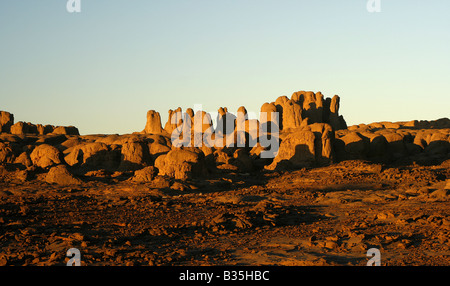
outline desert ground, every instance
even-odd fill
[[[276,158],[260,159],[262,146],[229,147],[175,147],[170,145],[170,132],[175,128],[168,123],[163,129],[154,111],[147,113],[147,124],[144,131],[125,135],[79,135],[75,128],[57,128],[13,123],[5,112],[0,143],[0,266],[44,266],[65,265],[69,259],[66,254],[70,248],[78,248],[81,254],[81,266],[244,266],[249,265],[318,266],[365,266],[368,261],[367,251],[374,247],[381,252],[381,265],[396,266],[411,265],[450,266],[450,120],[398,122],[381,122],[348,126],[337,113],[337,107],[329,109],[314,120],[315,113],[300,103],[299,121],[295,124],[296,112],[286,113],[287,108],[300,101],[292,99],[284,106],[283,126],[279,138],[281,143]],[[295,123],[287,129],[288,122]]]
[[[449,176],[450,163],[428,167],[406,166],[397,167],[372,164],[362,161],[349,161],[327,167],[282,173],[270,173],[257,175],[232,173],[214,179],[190,182],[183,191],[166,188],[151,188],[143,184],[136,184],[123,181],[93,180],[77,187],[50,186],[46,183],[2,184],[0,211],[2,230],[0,238],[2,252],[0,261],[2,265],[63,265],[67,262],[66,251],[74,246],[80,250],[82,265],[321,265],[366,265],[366,251],[373,247],[380,249],[382,265],[450,265],[450,235],[449,190],[444,190],[445,178]]]

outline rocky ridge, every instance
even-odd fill
[[[28,172],[27,179],[34,178],[41,173],[46,173],[53,167],[61,164],[66,166],[68,171],[83,180],[98,176],[111,179],[122,176],[133,176],[134,172],[151,166],[155,175],[146,176],[151,179],[161,177],[182,180],[205,178],[211,175],[229,172],[240,172],[281,171],[324,166],[347,160],[361,159],[377,163],[414,162],[418,164],[438,164],[450,157],[450,120],[446,118],[433,121],[379,122],[348,127],[339,111],[340,97],[325,98],[319,93],[301,91],[293,94],[290,99],[282,95],[273,102],[261,105],[261,120],[248,120],[245,107],[240,107],[237,116],[228,112],[227,108],[219,107],[217,126],[212,125],[211,116],[202,110],[195,113],[189,108],[184,114],[180,108],[169,111],[170,118],[163,129],[159,113],[153,110],[148,111],[146,125],[144,131],[123,135],[80,135],[75,127],[48,127],[49,134],[42,125],[33,125],[34,130],[24,128],[27,124],[19,122],[14,124],[14,116],[6,112],[1,112],[0,163],[4,169],[13,172]],[[262,153],[274,146],[264,146],[263,138],[271,137],[271,145],[278,145],[271,158],[263,158]],[[173,134],[178,134],[179,143],[193,143],[188,147],[174,141]],[[207,143],[203,138],[209,138]]]

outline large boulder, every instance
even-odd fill
[[[430,138],[427,147],[426,146],[425,151],[429,154],[435,154],[433,155],[440,154],[445,155],[449,153],[450,151],[450,130],[446,130],[447,134],[438,131],[433,133]]]
[[[271,170],[282,168],[294,168],[309,167],[315,165],[315,135],[313,131],[309,130],[299,130],[289,134],[289,135],[282,140],[277,154],[272,163],[268,166],[266,166],[266,169]]]
[[[172,177],[176,179],[184,180],[194,178],[207,176],[209,172],[206,164],[204,154],[201,150],[197,150],[193,148],[190,150],[186,149],[176,148],[171,151],[167,154],[161,155],[157,158],[155,162],[155,166],[159,171],[159,175]]]
[[[10,132],[13,134],[19,135],[28,134],[39,134],[37,127],[37,126],[31,123],[20,121],[10,127]]]
[[[369,159],[375,162],[389,162],[392,158],[391,154],[388,150],[388,143],[385,137],[379,134],[374,134],[376,133],[369,134],[365,133],[364,135],[370,140],[369,145],[369,149],[367,155],[368,159]]]
[[[167,153],[171,151],[171,147],[167,146],[166,144],[162,144],[158,142],[153,142],[155,143],[149,143],[148,146],[150,156],[153,161],[159,156]]]
[[[55,134],[72,135],[80,135],[79,132],[79,131],[76,127],[72,126],[58,126],[54,128],[54,129],[51,133]]]
[[[421,130],[417,132],[412,143],[418,146],[423,150],[425,149],[430,141],[432,135],[430,130]]]
[[[14,159],[14,154],[9,142],[3,143],[5,142],[0,142],[0,164],[8,163],[12,163]]]
[[[151,163],[151,159],[148,148],[148,145],[142,142],[129,142],[122,145],[121,152],[121,162],[119,168],[122,170],[136,170],[142,168],[142,167]]]
[[[278,152],[272,163],[265,168],[272,170],[282,168],[294,168],[320,166],[328,165],[334,161],[334,138],[335,136],[333,128],[328,124],[324,123],[314,123],[298,129],[298,128],[282,139]]]
[[[380,132],[386,139],[388,143],[388,150],[393,157],[393,159],[396,159],[404,157],[408,155],[407,149],[404,140],[404,135],[396,132],[392,132],[386,131],[384,132]]]
[[[28,153],[29,152],[23,152],[20,154],[14,160],[14,164],[17,164],[23,168],[27,168],[32,166],[33,164]],[[1,159],[0,157],[0,161],[1,163]]]
[[[31,160],[33,164],[34,165],[38,167],[45,168],[60,164],[64,162],[64,160],[62,156],[62,153],[55,147],[47,144],[43,144],[35,147],[33,151],[31,152],[30,157]]]
[[[144,168],[136,171],[135,170],[134,175],[131,180],[134,182],[143,183],[149,182],[153,181],[156,177],[158,173],[158,169],[153,166],[148,166]]]
[[[339,161],[343,160],[366,159],[368,150],[368,143],[363,136],[362,136],[357,132],[348,132],[347,134],[341,137],[336,139],[334,144],[337,157]]]
[[[0,133],[3,132],[9,133],[10,131],[11,126],[14,124],[14,115],[8,112],[4,111],[0,111]]]
[[[45,178],[46,182],[51,184],[66,185],[78,185],[82,183],[82,181],[70,173],[65,165],[56,165],[58,166],[51,167]]]
[[[65,160],[69,166],[81,167],[87,170],[98,170],[102,169],[111,170],[117,168],[120,161],[121,152],[117,145],[113,145],[109,146],[103,143],[97,142],[91,142],[93,143],[88,143],[77,145],[68,149],[68,153],[65,157]]]

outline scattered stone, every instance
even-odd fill
[[[154,180],[158,173],[158,169],[156,167],[152,166],[148,166],[140,170],[135,171],[133,176],[132,181],[137,182],[150,182]]]
[[[335,249],[339,247],[339,245],[334,241],[326,241],[325,244],[325,248],[331,249]]]
[[[441,189],[434,191],[430,194],[429,195],[430,198],[440,200],[447,200],[449,199],[450,191],[449,189]]]
[[[58,165],[51,168],[45,178],[46,182],[51,184],[66,185],[76,185],[83,184],[81,180],[75,177],[70,173],[65,165]]]

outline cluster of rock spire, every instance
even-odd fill
[[[214,129],[211,116],[209,113],[199,110],[195,114],[193,108],[189,108],[183,113],[181,107],[168,111],[168,119],[163,128],[161,122],[161,118],[160,113],[154,110],[149,110],[147,114],[147,123],[142,133],[147,134],[157,134],[164,133],[173,134],[174,131],[182,132],[188,128],[202,133],[209,132],[214,134],[213,137],[219,137],[228,136],[233,133],[236,140],[240,131],[241,132],[260,134],[261,131],[265,133],[273,133],[274,130],[282,132],[316,123],[327,123],[335,130],[347,129],[347,126],[343,116],[339,115],[339,110],[340,98],[336,95],[331,98],[325,98],[321,92],[316,93],[309,91],[299,91],[292,94],[291,98],[284,96],[280,96],[273,102],[267,102],[262,105],[260,109],[260,116],[259,120],[249,119],[246,108],[243,106],[239,107],[236,113],[232,113],[228,112],[227,108],[219,107],[216,128]]]
[[[77,128],[73,126],[58,126],[38,124],[32,124],[34,123],[20,121],[14,124],[14,115],[8,112],[4,111],[0,111],[0,132],[13,134],[17,135],[32,134],[37,135],[56,134],[75,135],[79,135],[79,132]]]

